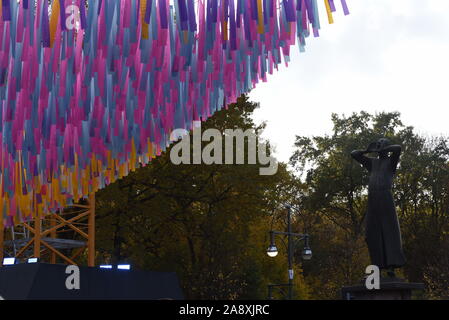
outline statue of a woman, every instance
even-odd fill
[[[393,277],[395,268],[402,267],[405,263],[405,258],[402,249],[402,245],[400,229],[392,193],[392,189],[393,179],[401,152],[401,147],[398,145],[391,145],[388,139],[382,138],[368,146],[367,150],[361,151],[356,150],[351,152],[351,156],[370,172],[368,191],[368,207],[366,217],[366,240],[368,247],[372,264],[376,265],[381,269],[388,269],[388,275]],[[378,153],[378,158],[365,157],[366,153]]]

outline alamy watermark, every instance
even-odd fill
[[[80,270],[78,266],[74,265],[70,265],[66,267],[65,273],[70,275],[66,278],[65,285],[67,290],[79,290],[80,288]]]
[[[173,146],[170,152],[170,159],[173,164],[230,164],[241,164],[245,164],[245,155],[247,155],[247,164],[259,164],[266,167],[259,167],[259,175],[274,175],[278,169],[278,164],[276,159],[268,154],[267,150],[268,148],[267,144],[258,141],[258,136],[254,130],[248,129],[244,131],[241,129],[225,129],[223,134],[218,129],[212,128],[206,129],[203,133],[201,130],[201,121],[194,121],[192,139],[193,149],[191,153],[191,140],[189,132],[185,129],[177,129],[173,130],[170,136],[170,141],[177,141],[183,139]],[[209,143],[202,148],[202,142],[209,142]],[[224,158],[223,155],[223,136],[224,138]],[[245,153],[245,142],[246,141],[247,149]]]
[[[376,290],[380,289],[380,270],[378,266],[374,265],[369,265],[368,267],[367,265],[365,272],[367,276],[365,280],[365,285],[368,290],[376,289]]]
[[[65,13],[69,15],[70,16],[67,16],[65,21],[66,29],[68,30],[79,29],[80,25],[80,9],[77,5],[71,4],[65,8]]]

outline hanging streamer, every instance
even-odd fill
[[[54,212],[111,183],[148,162],[167,148],[171,131],[175,128],[191,129],[193,121],[206,119],[242,94],[248,92],[282,63],[289,61],[290,47],[297,41],[301,51],[311,30],[318,37],[319,18],[317,0],[91,0],[15,1],[3,0],[0,7],[0,145],[0,220],[7,226],[30,219],[33,215]],[[329,22],[333,22],[332,12],[336,11],[334,0],[324,0]],[[341,0],[343,12],[349,14],[346,1]]]

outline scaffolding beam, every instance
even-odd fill
[[[43,216],[37,213],[32,221],[23,223],[19,226],[25,228],[30,236],[19,239],[13,238],[5,241],[5,234],[3,224],[3,218],[0,214],[0,267],[3,263],[3,259],[6,247],[14,246],[20,249],[12,255],[18,258],[28,258],[33,257],[38,258],[49,257],[48,262],[53,264],[57,262],[57,257],[68,264],[76,264],[74,259],[84,252],[86,252],[88,266],[95,266],[95,194],[89,194],[88,205],[78,204],[71,206],[81,210],[72,213],[76,215],[68,219],[61,216],[62,212],[59,214],[51,214]],[[59,234],[70,229],[75,234],[82,236],[84,241],[69,239],[65,239]],[[70,254],[65,254],[60,250],[68,250],[72,249]],[[86,222],[81,223],[82,219]]]
[[[91,267],[95,266],[95,193],[91,193],[89,197],[89,203],[90,209],[89,207],[90,213],[88,219],[88,241],[87,239],[88,245],[88,266]]]

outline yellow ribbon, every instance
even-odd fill
[[[333,24],[334,23],[334,19],[333,18],[331,8],[329,2],[329,0],[324,0],[324,1],[326,8],[329,24]]]

